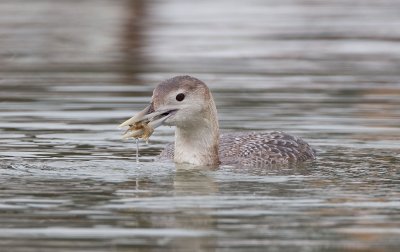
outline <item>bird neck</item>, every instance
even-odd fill
[[[184,127],[177,127],[175,134],[175,146],[174,161],[177,163],[188,163],[201,166],[211,166],[219,164],[218,148],[219,144],[219,127],[216,107],[211,97],[210,105],[198,116],[199,120]]]

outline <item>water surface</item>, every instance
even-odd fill
[[[400,220],[400,82],[400,21],[398,1],[225,1],[93,1],[7,1],[0,2],[0,175],[0,245],[2,251],[157,251],[161,250],[204,251],[392,251],[399,250]],[[282,130],[303,137],[319,151],[318,161],[297,166],[250,169],[226,166],[215,170],[152,162],[166,143],[173,141],[173,130],[167,127],[158,129],[148,144],[140,143],[140,164],[135,163],[135,141],[122,141],[116,125],[146,106],[156,83],[178,74],[191,74],[208,83],[216,99],[222,131]]]

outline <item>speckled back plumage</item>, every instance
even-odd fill
[[[252,132],[228,133],[220,135],[219,152],[219,157],[221,165],[235,165],[259,167],[277,164],[286,164],[315,159],[315,151],[304,141],[300,138],[281,132],[274,131],[276,132]],[[174,156],[174,144],[171,143],[163,150],[159,156],[161,160],[169,159],[173,160]]]

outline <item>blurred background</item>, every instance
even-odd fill
[[[1,0],[0,5],[0,167],[2,189],[0,193],[0,245],[7,251],[100,251],[104,250],[127,251],[157,251],[161,248],[184,249],[189,243],[194,250],[265,251],[265,247],[281,251],[393,251],[399,248],[400,172],[400,2],[395,0],[324,0],[248,0],[244,1],[124,0]],[[146,106],[156,85],[163,80],[181,74],[193,75],[208,84],[216,99],[222,131],[281,130],[303,137],[318,150],[319,158],[315,163],[294,169],[237,170],[223,166],[219,171],[178,171],[173,164],[150,163],[167,142],[173,141],[173,128],[159,128],[148,143],[140,143],[141,165],[135,164],[135,145],[133,141],[122,141],[117,125]]]

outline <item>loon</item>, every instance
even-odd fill
[[[177,76],[162,82],[154,89],[150,105],[140,112],[120,125],[121,127],[130,125],[147,119],[152,128],[164,125],[176,127],[175,136],[175,143],[167,145],[157,158],[161,160],[172,160],[176,163],[186,163],[201,166],[236,165],[247,166],[266,166],[278,164],[287,164],[316,159],[316,152],[310,145],[300,138],[279,131],[267,132],[241,132],[220,134],[216,106],[212,95],[206,84],[199,79],[187,76]]]

